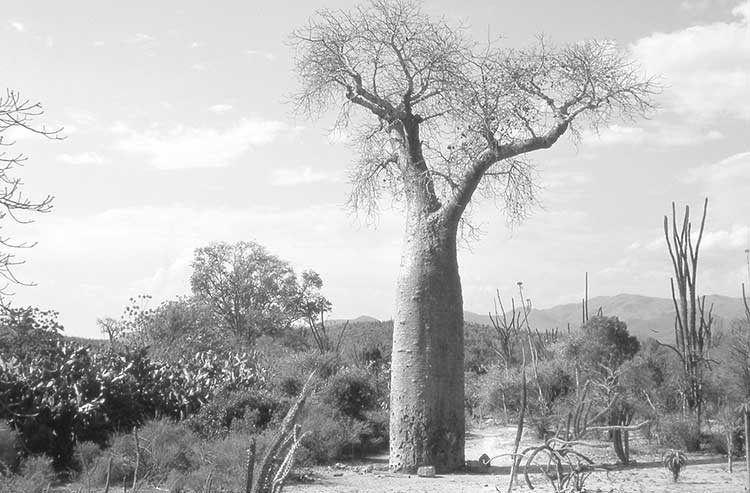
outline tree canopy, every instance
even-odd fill
[[[583,41],[558,48],[542,37],[533,48],[521,50],[503,47],[501,41],[473,42],[464,28],[451,26],[443,20],[433,20],[421,11],[420,3],[408,0],[375,0],[348,11],[319,10],[309,23],[292,34],[301,89],[295,98],[302,112],[315,113],[340,103],[338,124],[357,134],[361,157],[352,170],[352,205],[374,213],[384,190],[401,199],[412,171],[393,144],[398,134],[409,133],[407,122],[418,125],[417,141],[422,144],[423,160],[413,165],[423,180],[432,210],[443,208],[459,218],[476,191],[502,201],[510,219],[522,218],[535,198],[533,166],[521,156],[531,151],[551,146],[565,131],[597,126],[615,116],[633,117],[652,110],[651,96],[659,89],[651,78],[645,78],[628,54],[611,41]],[[375,118],[354,120],[352,111],[357,106]]]
[[[315,313],[328,311],[331,305],[319,292],[323,282],[319,275],[308,270],[298,279],[291,265],[268,252],[263,246],[253,242],[240,242],[233,244],[221,242],[195,250],[191,286],[194,296],[208,305],[216,316],[217,323],[233,335],[246,342],[251,342],[260,335],[274,333],[287,327],[295,321],[308,316],[311,311]]]

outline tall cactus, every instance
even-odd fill
[[[669,229],[669,218],[664,215],[664,233],[675,275],[670,281],[673,302],[675,310],[675,346],[667,345],[679,355],[688,381],[686,400],[689,408],[695,412],[698,424],[700,426],[703,392],[703,371],[709,364],[709,352],[711,340],[713,318],[712,313],[713,305],[705,312],[705,296],[701,298],[696,295],[696,284],[699,250],[704,230],[708,201],[706,197],[704,204],[703,213],[697,238],[693,241],[689,207],[686,206],[681,229],[678,230],[675,206],[672,202],[672,227]]]

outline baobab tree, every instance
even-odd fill
[[[426,16],[419,2],[408,0],[375,0],[350,10],[318,10],[302,28],[291,33],[301,90],[294,97],[301,111],[313,116],[334,106],[341,108],[337,124],[348,130],[360,146],[360,157],[351,171],[351,206],[376,213],[380,197],[388,193],[402,205],[406,219],[394,321],[391,394],[390,466],[394,470],[412,471],[423,465],[434,465],[440,472],[464,467],[463,303],[457,260],[457,242],[471,199],[478,194],[500,200],[509,220],[521,219],[535,200],[534,170],[525,155],[554,145],[566,131],[575,136],[584,125],[596,127],[618,116],[635,117],[651,110],[655,86],[613,42],[586,41],[556,48],[543,38],[529,50],[506,49],[495,42],[472,43],[466,30]]]

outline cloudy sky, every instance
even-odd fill
[[[18,253],[26,262],[16,273],[37,286],[15,288],[14,303],[58,310],[69,335],[97,336],[96,317],[119,316],[130,295],[152,294],[157,302],[187,292],[193,250],[212,241],[255,240],[301,269],[311,268],[321,273],[337,319],[367,314],[383,319],[391,318],[402,228],[398,212],[386,210],[374,226],[346,211],[346,169],[355,157],[344,135],[331,133],[331,117],[311,122],[294,116],[287,96],[297,88],[287,34],[305,22],[315,9],[349,7],[345,1],[151,1],[110,2],[73,0],[68,2],[14,2],[4,6],[0,23],[0,42],[4,47],[3,84],[45,104],[44,124],[65,126],[66,141],[51,141],[18,134],[16,148],[30,157],[21,172],[29,196],[55,195],[54,211],[27,225],[3,224],[3,233],[39,245]],[[699,208],[705,195],[711,199],[699,281],[699,291],[736,296],[747,274],[744,250],[750,246],[750,2],[711,0],[625,1],[429,0],[426,11],[469,26],[476,37],[499,34],[508,46],[528,46],[540,32],[560,44],[590,38],[611,38],[632,50],[647,72],[660,75],[665,88],[658,101],[661,109],[647,121],[619,121],[576,146],[568,139],[533,157],[539,168],[542,204],[526,222],[510,230],[491,203],[478,206],[475,215],[485,233],[459,253],[466,309],[486,313],[497,288],[508,298],[521,280],[537,308],[580,299],[585,271],[589,272],[592,296],[631,293],[669,297],[669,264],[661,232],[662,218],[673,200]]]

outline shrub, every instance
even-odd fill
[[[709,446],[711,450],[718,454],[725,455],[728,453],[727,446],[727,438],[725,433],[713,432],[709,437]],[[738,457],[744,455],[744,432],[740,429],[735,429],[732,433],[732,455]]]
[[[0,490],[4,493],[44,493],[49,483],[43,482],[38,478],[28,478],[18,475],[12,474],[8,476],[0,475]]]
[[[311,372],[316,371],[318,376],[322,380],[327,380],[333,375],[337,373],[340,368],[335,357],[329,354],[321,354],[317,351],[310,351],[308,352],[291,354],[276,361],[272,383],[274,388],[279,389],[285,397],[294,397],[298,395]]]
[[[103,457],[103,452],[99,445],[93,442],[80,442],[76,444],[74,452],[74,465],[79,473],[79,481],[83,481],[89,490],[93,484],[100,484],[99,477],[101,468],[99,467]]]
[[[676,417],[672,416],[673,420],[669,417],[663,418],[660,423],[660,442],[662,446],[673,448],[683,448],[690,452],[698,451],[700,447],[700,432],[698,426],[694,421],[686,419],[680,416]]]
[[[202,444],[197,436],[184,426],[165,419],[147,422],[138,431],[138,452],[141,456],[137,458],[135,435],[131,433],[127,434],[118,434],[113,437],[110,449],[113,459],[111,482],[131,482],[135,473],[135,465],[138,458],[138,479],[146,477],[158,483],[167,479],[172,471],[182,472],[197,469],[200,462]],[[104,468],[99,468],[95,484],[101,484],[106,477],[106,463]]]
[[[298,457],[298,464],[327,463],[338,459],[360,457],[364,454],[373,451],[382,449],[388,442],[389,423],[387,411],[380,409],[365,411],[360,419],[344,415],[328,403],[318,401],[310,404],[301,422],[302,429],[310,434],[304,441]]]
[[[225,392],[216,396],[203,406],[198,413],[191,417],[188,421],[190,428],[204,438],[225,436],[230,430],[243,430],[251,432],[262,429],[268,425],[278,412],[284,410],[284,404],[268,392],[260,390],[246,390],[242,391]]]
[[[378,401],[376,385],[372,382],[373,376],[363,369],[353,368],[345,368],[331,378],[328,384],[324,398],[328,402],[342,415],[360,420],[364,419],[364,412],[376,406]]]
[[[54,481],[55,477],[55,473],[52,462],[52,459],[44,455],[33,455],[26,458],[21,464],[19,469],[20,475],[25,481],[33,486],[33,491],[41,491]]]
[[[520,372],[516,369],[507,370],[498,366],[494,366],[487,373],[478,377],[478,390],[477,397],[479,410],[482,415],[492,414],[497,415],[506,409],[510,412],[519,412],[521,404],[520,401],[522,382]],[[529,398],[532,398],[533,393],[529,392]]]

